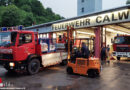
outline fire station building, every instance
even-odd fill
[[[71,18],[67,19],[61,20],[56,21],[42,24],[38,25],[36,25],[24,28],[27,30],[31,30],[35,31],[39,33],[39,37],[42,38],[48,38],[52,37],[55,39],[61,37],[67,30],[67,26],[73,27],[74,29],[73,34],[73,38],[90,38],[94,37],[95,38],[94,43],[94,45],[89,47],[89,49],[94,49],[95,53],[95,56],[98,57],[100,56],[100,53],[99,53],[103,44],[112,46],[112,40],[113,40],[115,36],[120,35],[130,35],[130,5],[128,5],[126,6],[120,7],[103,11],[89,14],[81,16]],[[90,44],[92,43],[90,42],[89,42]],[[92,48],[95,47],[97,48]],[[112,48],[111,49],[112,51]]]

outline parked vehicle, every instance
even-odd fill
[[[67,59],[67,52],[63,51],[57,51],[55,47],[55,44],[46,39],[40,39],[38,38],[38,34],[37,32],[22,30],[13,30],[9,31],[4,31],[0,32],[0,64],[4,66],[4,68],[8,70],[9,71],[21,70],[25,70],[30,74],[34,74],[38,73],[39,69],[42,67],[47,67],[49,66],[58,64]]]
[[[117,36],[114,38],[113,47],[113,51],[114,49],[113,55],[117,57],[117,60],[120,60],[122,56],[123,57],[130,57],[130,43],[129,39],[130,41],[130,36],[128,35],[119,35],[121,36]]]

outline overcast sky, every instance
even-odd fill
[[[55,13],[59,14],[64,17],[67,18],[73,17],[77,16],[77,0],[40,0],[46,9],[48,7],[52,8],[52,9]],[[116,7],[122,6],[126,5],[126,1],[128,0],[103,0],[103,10]]]

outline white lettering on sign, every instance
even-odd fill
[[[115,11],[107,13],[102,14],[98,14],[94,16],[87,16],[83,18],[73,20],[57,23],[52,25],[52,29],[53,31],[66,30],[67,28],[67,26],[71,26],[75,28],[79,28],[86,27],[95,26],[109,24],[117,23],[122,22],[130,21],[130,9],[124,9],[126,10]]]

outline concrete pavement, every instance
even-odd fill
[[[87,76],[75,75],[68,75],[66,72],[66,66],[62,66],[58,65],[53,67],[49,67],[42,70],[37,74],[36,75],[32,75],[30,76],[25,73],[8,73],[4,68],[0,67],[0,77],[2,78],[3,82],[12,83],[10,84],[14,87],[25,87],[26,89],[27,90],[130,90],[130,63],[114,62],[112,60],[110,64],[103,64],[103,68],[100,77],[94,78],[88,78]]]

